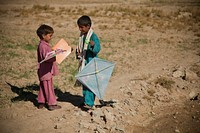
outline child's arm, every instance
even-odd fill
[[[101,49],[100,42],[98,38],[94,33],[91,37],[91,41],[90,41],[88,49],[94,53],[94,54],[98,54]]]
[[[55,51],[50,51],[52,52],[48,52],[45,57],[44,60],[43,60],[39,63],[46,62],[52,62],[56,61],[56,56]]]
[[[38,63],[47,62],[52,62],[56,61],[56,60],[55,56],[54,58],[49,58],[49,56],[53,54],[53,53],[50,47],[48,47],[45,45],[39,45],[39,47],[38,54],[41,59],[42,60],[38,60],[41,61]]]

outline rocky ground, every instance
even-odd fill
[[[145,0],[140,1],[122,0],[95,1],[81,0],[74,0],[67,2],[63,0],[57,1],[39,1],[10,0],[6,1],[0,1],[0,55],[1,59],[0,68],[0,132],[5,133],[38,133],[42,132],[57,133],[66,133],[70,132],[81,133],[160,133],[200,133],[200,33],[200,4],[198,0],[188,1],[169,1],[155,0],[151,1]],[[41,110],[37,109],[38,77],[37,79],[36,70],[33,66],[37,63],[36,49],[39,40],[35,32],[39,25],[43,23],[51,25],[55,31],[54,37],[51,43],[53,45],[63,37],[74,49],[78,42],[79,31],[76,22],[79,17],[84,14],[89,15],[93,21],[93,29],[100,39],[102,48],[99,57],[115,63],[114,71],[108,85],[104,100],[115,102],[106,106],[101,106],[97,98],[94,109],[88,112],[78,107],[82,100],[82,94],[81,87],[75,87],[74,85],[77,72],[77,62],[75,59],[75,53],[72,53],[63,63],[59,65],[60,75],[54,78],[54,84],[58,102],[62,109],[53,111],[49,111],[45,108]]]

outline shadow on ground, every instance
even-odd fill
[[[83,101],[83,97],[79,95],[74,95],[69,92],[64,92],[64,93],[58,88],[56,88],[55,91],[55,93],[58,98],[57,100],[61,102],[68,102],[74,105],[75,106],[79,106]]]
[[[38,107],[37,96],[39,89],[39,85],[35,84],[29,85],[21,88],[11,84],[7,82],[7,83],[10,87],[12,91],[12,92],[17,94],[17,96],[11,99],[12,102],[23,101],[28,101],[32,102],[34,106]],[[54,90],[57,97],[57,101],[62,102],[66,102],[70,103],[74,106],[78,107],[82,110],[85,111],[89,110],[88,109],[81,106],[84,101],[83,102],[83,97],[79,95],[74,95],[69,92],[63,92],[58,88],[57,88]],[[115,102],[111,101],[103,101],[103,104],[101,100],[100,104],[101,103],[100,105],[96,105],[97,108],[100,108],[106,106],[110,106],[112,107]]]
[[[7,83],[11,88],[12,92],[17,94],[18,96],[15,97],[11,99],[12,102],[23,101],[29,101],[33,103],[33,105],[37,107],[38,105],[37,99],[37,95],[39,90],[39,86],[36,84],[29,85],[24,87],[20,87],[22,88],[13,85],[7,82]],[[74,105],[74,106],[78,106],[83,102],[83,98],[81,96],[77,95],[72,95],[72,94],[68,92],[64,92],[64,94],[60,89],[56,88],[55,91],[56,96],[58,97],[57,101],[64,102],[68,102]]]
[[[11,99],[12,102],[21,101],[28,101],[32,102],[36,107],[37,105],[37,99],[36,101],[37,95],[32,92],[35,90],[39,90],[39,89],[38,85],[35,84],[24,87],[19,88],[19,87],[13,85],[7,82],[7,83],[11,88],[12,92],[17,94],[18,96],[15,97]]]

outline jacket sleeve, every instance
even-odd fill
[[[47,47],[43,47],[42,51],[43,52],[41,53],[43,58],[44,60],[47,54],[48,53],[52,51],[51,48]],[[52,62],[56,61],[56,57],[54,57],[50,59],[45,61],[46,62]]]
[[[91,41],[94,41],[94,46],[91,46],[89,43],[88,47],[88,51],[89,49],[92,53],[96,55],[100,52],[101,48],[99,39],[96,34],[93,33],[91,37]]]

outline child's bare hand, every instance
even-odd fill
[[[94,41],[90,41],[89,45],[90,44],[92,46],[94,46]]]
[[[63,50],[59,48],[55,50],[55,52],[56,54],[64,52],[64,50]]]

